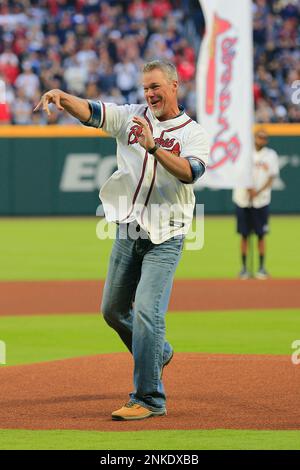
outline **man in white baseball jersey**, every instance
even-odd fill
[[[267,147],[268,139],[267,133],[261,128],[255,134],[255,149],[253,157],[253,188],[249,189],[237,189],[233,191],[233,200],[236,204],[237,224],[237,230],[241,235],[241,247],[242,269],[239,276],[242,279],[248,279],[250,275],[247,269],[247,264],[248,242],[249,236],[253,230],[258,237],[259,267],[255,277],[259,279],[265,279],[269,276],[264,266],[265,260],[265,235],[268,231],[269,206],[271,201],[271,190],[274,179],[279,173],[279,163],[277,153],[272,149]]]
[[[110,260],[101,306],[105,320],[118,334],[134,357],[134,382],[135,390],[131,393],[129,402],[111,415],[113,420],[135,420],[166,414],[166,396],[162,380],[162,370],[173,358],[173,349],[165,338],[165,314],[167,310],[175,271],[182,252],[184,237],[188,231],[192,220],[195,201],[192,183],[204,173],[208,157],[208,139],[202,127],[186,115],[177,102],[178,81],[176,68],[172,64],[162,61],[154,61],[144,65],[142,77],[145,97],[147,104],[118,106],[114,104],[80,99],[58,90],[52,90],[44,94],[36,109],[42,106],[49,113],[48,103],[54,103],[58,109],[65,109],[86,125],[104,129],[117,140],[117,153],[118,169],[101,188],[100,195],[107,220],[117,222],[117,233]]]

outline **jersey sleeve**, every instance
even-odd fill
[[[273,150],[270,152],[272,152],[270,156],[270,176],[271,176],[275,177],[279,175],[279,158],[277,153]]]
[[[205,172],[206,166],[208,161],[209,147],[208,141],[208,137],[206,132],[199,126],[193,128],[189,134],[185,144],[183,144],[181,156],[188,160],[191,168],[192,174],[192,179],[191,184],[195,183]]]
[[[195,157],[185,157],[185,159],[189,162],[192,174],[192,181],[189,183],[184,182],[184,183],[189,184],[194,184],[205,172],[205,168],[206,170],[204,163]]]
[[[189,133],[186,137],[185,141],[182,146],[181,156],[187,158],[193,158],[194,162],[196,160],[200,161],[206,168],[208,161],[209,149],[208,136],[204,129],[198,125],[193,127]]]
[[[89,120],[83,123],[84,125],[93,127],[97,128],[101,128],[108,133],[113,137],[117,137],[121,133],[123,129],[125,129],[129,119],[129,116],[132,114],[131,105],[117,105],[113,103],[105,103],[99,100],[99,101],[88,100],[91,112],[91,116]]]

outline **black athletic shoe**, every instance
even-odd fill
[[[243,268],[240,272],[238,277],[240,278],[238,279],[245,280],[250,279],[250,277],[251,277],[249,272],[248,272],[246,268]]]
[[[260,280],[264,280],[269,278],[270,277],[266,270],[264,268],[260,268],[262,269],[259,269],[255,275],[255,278]]]

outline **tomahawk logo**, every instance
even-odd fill
[[[4,341],[0,341],[0,364],[6,364],[6,345]]]
[[[216,55],[217,53],[217,41],[218,37],[226,32],[230,29],[232,25],[227,21],[220,18],[215,13],[214,17],[211,37],[209,47],[210,55],[207,72],[207,81],[206,104],[206,110],[207,114],[213,114],[215,106],[215,101],[217,73]]]

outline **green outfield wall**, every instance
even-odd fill
[[[116,147],[115,140],[105,135],[99,130],[76,127],[65,128],[54,126],[43,128],[27,126],[3,126],[0,130],[0,215],[94,215],[100,202],[98,196],[100,187],[116,168]],[[280,176],[274,183],[272,206],[272,213],[300,213],[300,199],[299,195],[300,183],[300,125],[269,125],[270,141],[269,146],[275,149],[280,157]],[[197,202],[205,203],[205,213],[210,214],[231,214],[234,209],[231,199],[231,191],[203,189],[196,182],[195,191]]]

